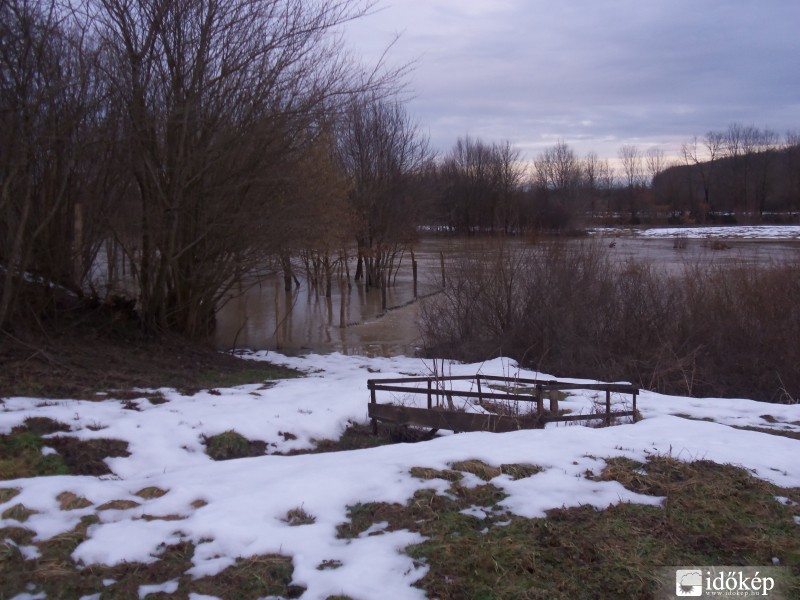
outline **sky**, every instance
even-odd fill
[[[349,45],[367,64],[376,60],[396,35],[400,36],[387,55],[390,66],[415,63],[406,80],[410,111],[439,153],[447,153],[459,137],[468,135],[488,141],[510,141],[529,160],[546,148],[563,139],[581,156],[592,150],[602,158],[616,159],[621,145],[634,144],[643,151],[655,146],[676,157],[681,144],[712,130],[724,130],[732,122],[772,129],[784,137],[787,130],[800,130],[800,1],[781,0],[380,0],[371,14],[350,25],[346,35]]]

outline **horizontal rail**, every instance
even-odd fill
[[[413,407],[381,404],[369,404],[368,417],[392,423],[406,424],[458,431],[472,431],[507,432],[523,429],[542,428],[546,423],[591,420],[604,420],[625,417],[635,417],[634,411],[620,411],[607,414],[605,412],[597,413],[538,417],[534,415],[517,417],[501,415],[432,410]]]
[[[559,390],[586,390],[638,394],[640,389],[631,384],[613,383],[582,383],[562,382],[555,380],[544,381],[540,380],[506,378],[498,376],[479,376],[423,377],[372,379],[367,381],[368,389],[373,389],[387,391],[408,391],[412,393],[421,393],[417,390],[424,390],[427,394],[427,388],[394,387],[386,384],[407,383],[432,383],[450,381],[466,381],[477,380],[511,383],[531,383],[534,387],[527,388],[533,393],[540,389],[544,391]],[[433,392],[451,392],[460,395],[466,393],[459,390],[450,390],[434,387]]]
[[[472,398],[505,400],[536,401],[536,397],[530,395],[512,394],[500,392],[485,392],[454,390],[449,390],[421,388],[416,388],[387,385],[376,385],[369,388],[372,390],[379,391],[401,392],[415,394],[434,395]]]

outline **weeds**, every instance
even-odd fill
[[[430,568],[418,584],[429,597],[442,599],[479,598],[652,598],[659,586],[658,568],[667,564],[772,564],[773,556],[794,570],[788,581],[790,593],[800,591],[800,545],[792,505],[776,501],[775,496],[800,499],[800,490],[780,490],[740,469],[707,462],[683,463],[667,457],[656,457],[643,464],[624,458],[609,459],[599,480],[617,480],[635,492],[666,497],[662,507],[622,503],[601,511],[588,507],[550,510],[546,519],[526,519],[506,513],[498,504],[505,494],[490,483],[469,489],[453,482],[446,497],[429,490],[419,490],[407,504],[368,503],[349,507],[349,521],[338,526],[339,537],[356,537],[376,523],[385,523],[385,531],[404,529],[419,532],[428,539],[405,552]],[[414,469],[415,477],[455,479],[442,470]],[[472,506],[483,506],[484,520],[461,512]]]
[[[316,518],[310,514],[301,506],[293,509],[289,510],[283,520],[286,523],[291,526],[299,526],[312,524],[316,522]]]
[[[96,517],[84,517],[75,529],[38,544],[41,556],[35,560],[24,560],[17,546],[31,543],[33,533],[19,528],[7,528],[0,531],[0,577],[0,598],[10,598],[22,593],[35,596],[39,593],[50,598],[75,598],[95,596],[102,598],[138,598],[141,586],[157,584],[172,580],[178,581],[175,597],[187,598],[192,594],[231,598],[248,598],[271,597],[298,598],[305,588],[291,584],[293,572],[291,558],[278,555],[263,555],[237,559],[236,563],[213,577],[193,578],[185,573],[192,567],[195,545],[187,541],[162,547],[155,563],[123,563],[112,567],[97,565],[82,568],[72,560],[71,553],[85,540],[88,527],[97,521]]]
[[[262,441],[251,441],[235,431],[230,430],[219,434],[204,438],[207,454],[214,460],[218,461],[264,455],[266,448],[266,443]]]
[[[604,380],[628,380],[645,389],[674,394],[745,397],[785,403],[800,397],[800,322],[800,260],[763,266],[699,264],[687,265],[681,273],[668,275],[640,262],[612,265],[605,248],[598,244],[553,243],[520,250],[468,256],[452,267],[445,291],[423,307],[421,329],[428,356],[446,356],[471,362],[508,355],[526,366],[548,372],[576,373]]]
[[[0,435],[0,480],[7,480],[35,476],[68,474],[69,469],[60,455],[43,455],[41,450],[45,446],[41,437],[23,428],[18,428],[7,435]]]

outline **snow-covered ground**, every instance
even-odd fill
[[[755,226],[721,226],[699,227],[674,227],[637,229],[615,228],[593,228],[592,232],[601,235],[613,235],[621,233],[630,233],[641,237],[660,238],[673,238],[678,236],[690,238],[722,238],[745,239],[782,240],[793,240],[800,239],[800,226],[794,225],[759,225]]]
[[[411,585],[425,574],[425,566],[416,566],[401,550],[422,540],[417,532],[397,531],[345,540],[336,538],[336,526],[346,520],[347,506],[361,502],[405,502],[420,488],[447,489],[445,481],[413,478],[408,471],[414,466],[442,468],[455,461],[477,458],[491,464],[534,463],[544,471],[516,481],[503,474],[491,481],[510,495],[502,504],[514,514],[535,518],[551,508],[590,505],[601,508],[624,501],[653,504],[660,499],[632,493],[615,481],[595,481],[585,477],[587,470],[598,474],[605,465],[604,458],[624,456],[643,461],[648,455],[670,455],[682,460],[704,459],[744,466],[757,476],[783,487],[800,486],[800,440],[733,428],[729,425],[746,425],[800,432],[800,405],[775,405],[746,400],[680,398],[645,392],[638,397],[643,421],[599,429],[573,425],[503,434],[475,433],[442,436],[429,442],[325,454],[259,457],[214,463],[205,453],[202,438],[233,429],[249,438],[267,441],[269,453],[312,447],[312,439],[337,438],[349,422],[367,419],[367,379],[431,374],[432,362],[410,358],[370,358],[337,354],[294,357],[261,353],[252,356],[307,371],[308,377],[281,381],[272,387],[251,385],[188,396],[162,389],[168,402],[156,405],[138,399],[139,411],[124,409],[123,402],[111,399],[101,402],[8,398],[0,407],[0,433],[6,433],[29,417],[48,417],[69,424],[77,438],[116,438],[129,442],[130,457],[108,459],[113,477],[55,476],[0,482],[0,488],[19,488],[21,493],[0,507],[0,513],[19,502],[36,512],[23,524],[43,540],[73,529],[84,515],[98,514],[101,522],[89,528],[89,537],[72,556],[85,564],[156,560],[162,546],[188,540],[196,545],[192,575],[218,574],[240,557],[277,553],[293,556],[294,582],[307,588],[302,597],[310,600],[340,593],[356,598],[424,598],[424,593]],[[445,364],[446,374],[483,374],[552,378],[517,368],[513,360],[499,359],[477,365]],[[589,412],[595,399],[593,391],[577,392],[561,404],[575,412]],[[92,507],[61,511],[56,496],[67,491],[90,500]],[[317,520],[310,525],[288,526],[286,512],[300,507]],[[96,507],[114,500],[135,500],[137,508],[98,511]],[[151,485],[168,491],[162,497],[145,500],[134,493]],[[323,561],[341,561],[341,568],[318,570]],[[177,520],[142,519],[142,515],[181,517]],[[0,528],[20,524],[8,518],[0,521]],[[31,557],[37,553],[33,546],[24,549]]]

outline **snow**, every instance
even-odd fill
[[[800,239],[800,225],[756,225],[754,226],[717,226],[695,227],[666,227],[642,229],[598,228],[592,229],[594,233],[605,235],[612,235],[623,231],[632,233],[641,237],[660,238],[673,238],[678,236],[689,238],[722,238],[783,240]]]
[[[140,600],[142,600],[149,594],[153,594],[161,592],[169,594],[175,593],[180,585],[178,579],[161,584],[140,586],[138,593]]]
[[[88,539],[76,548],[73,558],[85,565],[156,561],[164,546],[188,540],[197,545],[190,574],[195,577],[218,574],[241,557],[277,553],[293,557],[294,583],[305,587],[304,600],[342,594],[355,598],[424,598],[423,592],[412,585],[427,572],[402,552],[408,546],[423,541],[419,533],[387,530],[382,522],[355,539],[336,539],[336,526],[346,521],[347,507],[360,502],[406,502],[419,489],[447,490],[447,481],[414,479],[409,472],[412,467],[446,468],[453,462],[475,458],[496,466],[508,463],[534,463],[543,471],[519,480],[501,474],[491,482],[508,494],[501,508],[523,517],[542,517],[548,509],[589,505],[602,509],[621,502],[660,505],[662,499],[633,493],[614,481],[594,481],[586,473],[600,474],[608,458],[622,456],[643,461],[649,456],[667,455],[686,461],[703,459],[743,466],[757,476],[783,487],[800,487],[799,440],[730,427],[736,425],[800,432],[800,405],[772,405],[744,399],[685,398],[642,392],[637,400],[643,421],[602,428],[566,425],[503,434],[475,433],[440,436],[428,442],[335,453],[282,456],[274,453],[313,447],[314,439],[337,438],[349,422],[367,419],[367,379],[431,374],[433,363],[412,357],[370,358],[337,354],[293,357],[258,352],[250,356],[303,370],[308,377],[283,380],[271,387],[251,385],[185,396],[168,389],[160,390],[168,402],[152,405],[144,396],[133,401],[139,410],[129,410],[111,394],[101,402],[8,398],[0,407],[0,433],[6,433],[29,417],[48,417],[71,425],[70,435],[83,439],[114,438],[128,441],[131,456],[107,459],[112,477],[56,476],[0,482],[0,488],[19,488],[20,494],[0,506],[0,513],[19,502],[35,511],[24,524],[41,541],[75,528],[82,516],[96,513],[101,521],[88,529]],[[267,455],[218,463],[204,453],[203,437],[230,430],[267,443]],[[552,379],[549,375],[522,370],[510,359],[498,359],[479,364],[439,363],[439,371],[449,375],[487,374]],[[575,412],[590,412],[598,397],[596,392],[577,390],[560,405]],[[66,490],[88,499],[94,506],[62,512],[56,497]],[[286,521],[287,512],[300,508],[315,518],[313,523],[293,526]],[[111,500],[135,500],[140,506],[121,510],[96,510]],[[170,591],[178,582],[153,581],[140,588],[140,596],[156,590]],[[159,498],[144,499],[135,493],[152,485],[168,492]],[[630,396],[613,396],[619,408],[629,405]],[[336,569],[317,569],[325,560],[342,564]],[[485,518],[487,510],[474,507],[467,512]],[[474,477],[464,477],[464,486],[484,483]],[[4,519],[0,527],[19,525],[14,519]],[[457,384],[468,390],[470,381]]]

